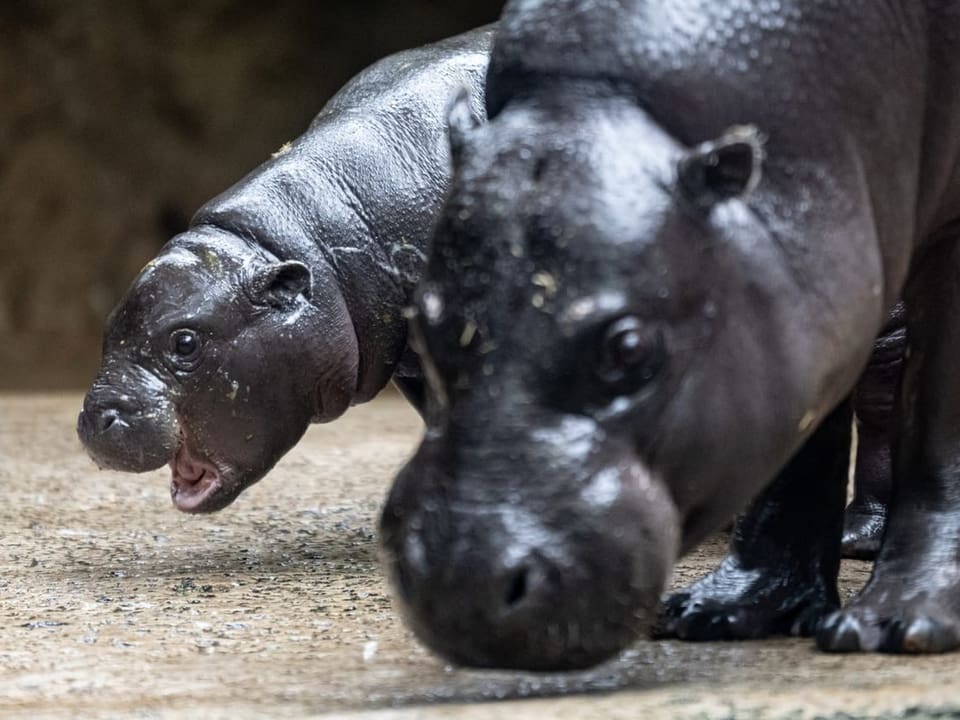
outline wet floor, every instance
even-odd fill
[[[378,568],[374,534],[376,514],[390,478],[415,444],[420,423],[395,395],[357,409],[330,426],[313,428],[271,475],[223,513],[202,517],[180,516],[170,505],[165,471],[136,476],[97,471],[81,451],[72,431],[80,396],[0,396],[0,528],[0,714],[4,717],[295,717],[330,714],[343,717],[474,718],[496,715],[515,718],[753,718],[960,717],[960,654],[937,657],[842,656],[817,654],[808,641],[787,639],[748,643],[694,644],[643,641],[611,663],[586,673],[551,675],[463,671],[445,666],[418,646],[397,617]],[[683,562],[676,576],[680,584],[697,577],[718,561],[721,545],[714,542]],[[867,579],[868,564],[850,561],[843,568],[843,592],[848,595]]]

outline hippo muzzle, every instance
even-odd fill
[[[122,369],[106,364],[85,397],[77,425],[78,434],[89,455],[100,468],[128,472],[145,472],[160,468],[169,461],[178,443],[178,424],[167,386],[145,369],[135,366]]]
[[[463,665],[545,671],[585,668],[607,659],[635,641],[649,626],[676,557],[678,532],[677,510],[665,487],[638,462],[588,463],[584,469],[568,463],[570,447],[558,447],[552,458],[542,438],[531,440],[526,453],[523,442],[468,449],[454,447],[450,435],[430,433],[417,453],[397,477],[381,519],[381,536],[386,565],[408,620],[421,640],[441,655]],[[553,441],[585,442],[564,434],[562,425]]]

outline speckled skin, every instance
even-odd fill
[[[590,665],[618,652],[647,628],[673,561],[763,493],[738,524],[730,556],[717,573],[669,603],[659,630],[693,639],[817,631],[818,646],[828,650],[941,651],[960,644],[960,378],[956,373],[960,276],[960,6],[944,0],[730,0],[513,0],[505,10],[487,76],[488,124],[476,128],[462,109],[451,113],[456,172],[417,299],[413,328],[430,385],[429,427],[419,450],[395,480],[381,523],[386,562],[415,631],[430,646],[456,662],[547,670]],[[887,531],[870,584],[844,610],[834,612],[850,427],[849,397],[891,308],[903,296],[909,345],[897,415],[895,478]]]
[[[445,112],[458,89],[466,88],[474,111],[482,114],[482,87],[492,33],[490,26],[432,45],[390,56],[358,75],[324,107],[307,132],[197,213],[188,231],[172,239],[136,279],[107,322],[102,367],[86,397],[78,423],[80,437],[93,459],[104,467],[140,473],[171,463],[173,504],[187,512],[219,510],[261,477],[298,441],[310,422],[332,421],[352,405],[372,399],[392,377],[415,402],[420,394],[420,368],[406,348],[406,320],[401,316],[424,260],[424,250],[450,176]]]

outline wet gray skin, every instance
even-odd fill
[[[171,494],[176,508],[190,513],[220,510],[260,478],[298,441],[310,423],[334,420],[353,404],[369,401],[393,377],[415,403],[420,391],[420,365],[406,350],[406,322],[402,315],[425,257],[423,252],[449,178],[446,112],[454,92],[467,87],[473,112],[482,113],[482,85],[492,30],[486,28],[387,58],[357,76],[322,110],[306,133],[196,214],[188,231],[172,239],[142,271],[107,321],[101,368],[86,397],[77,430],[91,457],[102,467],[136,473],[171,465]]]
[[[959,387],[951,363],[960,333],[953,308],[960,265],[951,230],[960,218],[960,46],[960,10],[947,2],[769,2],[516,0],[508,3],[493,50],[487,88],[488,124],[475,128],[465,105],[451,112],[456,173],[416,298],[412,330],[429,384],[428,428],[419,449],[395,480],[380,522],[386,565],[411,626],[428,647],[461,664],[543,670],[582,667],[607,659],[646,632],[674,561],[763,492],[738,523],[730,555],[717,572],[668,602],[663,634],[695,639],[817,632],[820,648],[936,652],[960,643],[960,575],[946,559],[960,556],[957,473]],[[897,432],[900,483],[873,578],[861,596],[841,612],[834,612],[850,426],[848,396],[866,364],[873,340],[904,289],[909,339],[930,354],[907,356]]]

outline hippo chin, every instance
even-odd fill
[[[143,270],[108,319],[100,371],[86,396],[77,431],[92,458],[103,468],[139,473],[170,465],[174,506],[189,513],[221,510],[265,474],[299,440],[311,422],[327,422],[340,416],[350,405],[369,401],[392,378],[415,403],[421,386],[419,362],[407,351],[404,313],[424,259],[424,250],[448,183],[449,167],[446,114],[451,98],[461,87],[469,89],[471,112],[482,115],[484,76],[493,29],[489,27],[390,57],[359,74],[325,106],[306,133],[196,214],[189,230],[171,240]]]
[[[411,626],[432,649],[463,664],[544,670],[580,667],[605,660],[651,628],[651,613],[675,560],[740,511],[728,556],[714,573],[667,600],[654,625],[658,635],[692,640],[747,639],[782,633],[812,635],[828,651],[939,652],[960,647],[960,379],[955,368],[960,346],[960,8],[943,0],[783,2],[511,0],[494,43],[487,86],[488,123],[477,127],[464,106],[450,113],[455,173],[416,298],[411,330],[428,382],[427,430],[420,447],[395,481],[381,519],[384,560]],[[908,342],[888,441],[894,445],[888,521],[870,583],[841,610],[836,588],[851,437],[851,393],[868,362],[874,339],[901,298]]]

